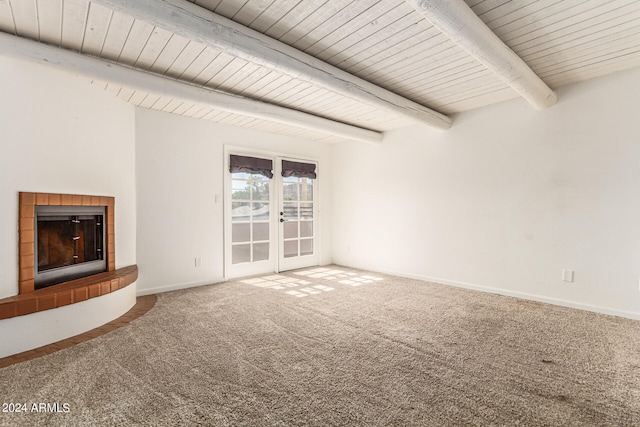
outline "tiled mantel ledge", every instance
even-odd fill
[[[0,320],[47,310],[83,301],[110,293],[123,288],[136,281],[138,274],[137,264],[112,271],[97,274],[26,293],[6,298],[0,300]]]

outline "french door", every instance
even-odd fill
[[[317,164],[313,162],[306,162],[279,158],[280,183],[278,187],[279,191],[279,217],[278,221],[279,227],[278,233],[279,241],[279,271],[283,271],[311,266],[318,264],[317,243],[317,220],[317,203],[315,199],[317,176],[315,172]]]
[[[236,153],[231,150],[226,154],[225,186],[225,277],[229,278],[295,269],[319,264],[318,241],[317,162],[264,154]]]

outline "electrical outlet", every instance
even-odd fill
[[[562,276],[562,280],[565,282],[573,282],[574,280],[574,271],[572,270],[563,269]]]
[[[195,267],[197,268],[201,267],[202,262],[201,257],[196,257],[195,260]]]

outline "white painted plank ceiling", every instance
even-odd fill
[[[516,92],[436,29],[403,0],[188,0],[193,3],[280,41],[370,82],[445,114],[469,110],[516,97]],[[89,55],[204,87],[218,89],[370,129],[383,131],[409,125],[409,119],[313,85],[298,78],[266,68],[136,19],[124,13],[115,12],[88,0],[0,0],[0,31]],[[467,0],[467,4],[494,33],[515,52],[552,88],[640,65],[640,0]],[[196,105],[95,80],[102,88],[135,105],[208,120],[331,142],[340,139],[316,132],[232,114],[203,105]]]

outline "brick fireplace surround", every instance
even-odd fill
[[[0,320],[51,309],[83,301],[110,293],[123,288],[136,281],[138,273],[137,265],[115,269],[115,222],[114,211],[115,201],[113,197],[61,194],[19,192],[19,295],[0,300]],[[102,206],[106,208],[107,225],[106,236],[107,258],[107,271],[93,275],[36,290],[34,286],[34,248],[35,242],[34,229],[35,205],[54,206],[58,205],[75,206]]]

